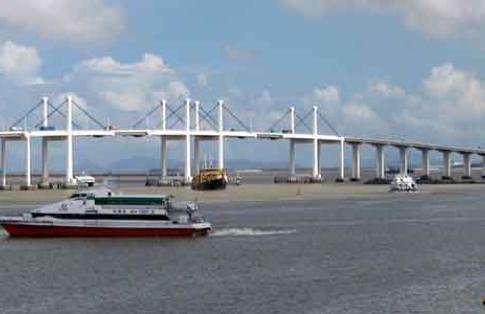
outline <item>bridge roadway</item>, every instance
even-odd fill
[[[42,175],[41,184],[49,184],[48,157],[48,141],[66,140],[68,145],[66,151],[66,184],[74,184],[73,167],[74,158],[73,145],[73,137],[159,137],[161,141],[161,151],[160,158],[161,162],[162,176],[167,176],[167,141],[185,141],[185,180],[190,182],[192,170],[198,171],[200,162],[199,145],[201,141],[218,141],[218,168],[224,168],[224,139],[229,138],[271,140],[284,140],[289,142],[289,175],[296,175],[295,162],[296,144],[305,143],[311,143],[313,147],[312,158],[313,162],[312,175],[315,179],[321,178],[321,146],[327,144],[334,144],[339,145],[340,149],[339,167],[340,171],[339,179],[344,181],[344,147],[346,143],[352,147],[352,169],[351,180],[360,180],[360,149],[362,145],[370,145],[376,148],[376,178],[385,178],[385,170],[384,147],[396,147],[400,153],[400,173],[408,173],[408,149],[416,149],[422,151],[422,164],[424,176],[429,176],[430,170],[429,155],[430,151],[440,151],[443,155],[443,178],[451,177],[451,161],[450,154],[457,153],[463,155],[464,171],[463,178],[471,178],[471,154],[480,155],[485,162],[485,149],[477,147],[467,147],[440,145],[394,139],[385,139],[319,134],[318,129],[318,107],[313,107],[313,124],[311,128],[311,133],[297,133],[295,127],[295,111],[293,106],[289,111],[289,122],[290,128],[281,132],[271,132],[245,131],[224,128],[223,114],[225,105],[222,101],[218,101],[218,113],[217,130],[203,130],[200,126],[199,107],[197,101],[195,108],[195,126],[191,124],[192,104],[190,100],[185,100],[185,124],[183,129],[166,129],[166,102],[162,100],[162,124],[160,129],[115,129],[114,128],[85,130],[72,129],[72,98],[66,97],[67,106],[66,129],[62,130],[39,129],[27,130],[16,129],[4,131],[0,131],[1,151],[0,159],[2,175],[1,185],[7,186],[6,142],[16,140],[25,141],[25,175],[25,187],[31,187],[31,140],[39,137],[42,141]],[[47,101],[44,101],[44,116],[43,127],[48,126]],[[190,165],[193,157],[195,161],[195,166]]]

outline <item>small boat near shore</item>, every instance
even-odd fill
[[[187,237],[207,235],[211,230],[211,224],[205,221],[204,217],[198,213],[198,205],[190,202],[175,202],[172,198],[162,195],[132,195],[114,194],[109,189],[89,191],[79,191],[73,194],[69,199],[43,206],[18,216],[0,216],[0,224],[11,237],[151,237]]]
[[[419,192],[418,186],[412,177],[408,175],[399,174],[395,176],[390,184],[390,192],[403,192],[414,193]]]

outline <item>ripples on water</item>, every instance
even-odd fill
[[[0,246],[0,313],[189,313],[326,313],[480,313],[480,295],[485,294],[485,198],[478,190],[462,194],[430,194],[386,196],[378,199],[274,202],[270,203],[201,204],[202,209],[216,229],[208,238],[172,239],[10,239],[3,237]]]

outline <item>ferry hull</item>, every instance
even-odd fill
[[[155,227],[147,228],[113,227],[85,226],[69,226],[51,225],[33,224],[11,223],[1,223],[2,227],[6,230],[9,235],[13,237],[183,237],[204,236],[209,233],[210,228],[199,229],[190,227],[184,228]]]

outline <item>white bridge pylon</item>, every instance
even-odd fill
[[[139,137],[152,136],[160,138],[160,163],[163,178],[167,176],[168,163],[168,141],[184,141],[185,157],[184,177],[187,183],[192,180],[192,170],[199,171],[200,159],[200,142],[205,141],[217,141],[218,153],[218,168],[224,169],[224,143],[226,138],[285,140],[289,142],[289,175],[296,175],[296,167],[295,150],[296,144],[305,143],[312,145],[312,177],[316,179],[322,178],[321,163],[321,146],[327,144],[339,145],[339,175],[337,180],[344,180],[344,147],[346,143],[352,146],[352,180],[360,180],[360,145],[365,144],[376,147],[376,178],[385,178],[384,146],[392,146],[398,148],[400,152],[401,165],[400,169],[403,174],[408,172],[408,151],[412,148],[422,151],[423,155],[422,161],[425,175],[429,175],[429,152],[433,150],[442,152],[444,162],[443,177],[451,176],[450,153],[459,153],[464,157],[464,177],[471,177],[471,154],[481,155],[485,159],[485,149],[480,148],[437,145],[409,141],[343,136],[338,133],[316,106],[303,116],[299,116],[292,106],[268,131],[253,131],[235,114],[223,100],[219,100],[210,109],[206,109],[200,102],[187,99],[173,110],[164,99],[145,115],[130,128],[118,128],[102,124],[83,107],[78,104],[71,96],[67,96],[64,102],[54,107],[45,97],[7,130],[0,131],[1,149],[0,159],[2,176],[1,185],[7,186],[7,164],[6,153],[8,141],[20,140],[25,142],[25,187],[32,186],[31,174],[31,141],[36,138],[42,139],[42,171],[41,184],[49,184],[48,155],[48,141],[66,141],[66,164],[65,181],[67,185],[74,183],[74,160],[73,141],[77,136],[92,137]],[[74,107],[95,123],[99,129],[83,129],[73,118]],[[42,120],[34,126],[21,128],[17,126],[40,107]],[[49,123],[49,118],[56,113],[66,119],[65,128],[55,129]],[[139,128],[156,112],[160,113],[159,123],[153,128]],[[333,134],[320,134],[318,124],[322,121],[330,128]],[[225,120],[225,116],[232,118],[232,123],[237,122],[237,128],[233,128]],[[287,128],[276,129],[275,126],[284,122]],[[296,129],[304,127],[305,132]],[[195,160],[192,168],[192,156]]]

